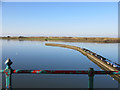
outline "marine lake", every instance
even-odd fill
[[[70,49],[66,48],[49,46],[45,46],[45,43],[50,43],[63,44],[77,46],[82,48],[86,48],[101,55],[102,56],[107,58],[114,62],[117,62],[118,64],[118,44],[116,43],[91,43],[71,42],[62,42],[36,41],[26,41],[8,40],[0,40],[0,42],[2,42],[2,66],[3,70],[5,67],[4,63],[7,58],[10,58],[13,62],[12,66],[10,66],[14,69],[31,70],[88,70],[90,67],[100,71],[102,69],[99,67],[91,61],[85,56],[80,53],[80,52]],[[66,75],[60,74],[54,75],[44,74],[40,75],[32,74],[13,74],[12,77],[12,87],[15,88],[87,88],[88,86],[88,75],[72,75],[74,74]],[[94,87],[97,88],[118,88],[118,81],[114,80],[113,79],[113,78],[108,75],[95,75],[94,80]],[[3,73],[3,83],[2,81],[3,87],[5,87],[5,78]]]

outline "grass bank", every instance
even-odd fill
[[[0,39],[15,40],[19,40],[23,41],[27,40],[32,41],[56,41],[71,42],[92,42],[95,43],[93,42],[98,43],[119,43],[120,42],[120,38],[115,38],[101,37],[25,37],[21,36],[17,37],[12,37],[8,36],[6,37],[0,37]]]

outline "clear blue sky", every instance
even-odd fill
[[[3,35],[24,35],[29,36],[31,35],[36,36],[40,35],[47,36],[92,36],[117,36],[118,32],[118,3],[116,2],[4,2],[2,3],[3,27],[3,32],[2,30]]]

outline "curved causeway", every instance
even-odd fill
[[[102,69],[106,71],[120,71],[114,67],[113,67],[110,65],[106,63],[100,59],[96,57],[95,56],[90,54],[86,52],[81,48],[76,46],[67,45],[63,44],[59,44],[49,43],[45,43],[46,46],[53,46],[67,48],[72,49],[78,51],[84,55],[88,57],[88,59],[89,59],[97,65]],[[118,81],[119,81],[120,84],[120,75],[111,75],[112,77]]]

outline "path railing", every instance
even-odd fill
[[[120,75],[120,71],[94,71],[93,67],[92,69],[91,67],[90,69],[85,71],[77,70],[13,70],[11,67],[12,61],[9,59],[7,59],[5,63],[6,65],[6,66],[5,70],[0,70],[0,73],[5,73],[6,79],[6,90],[11,90],[12,86],[11,88],[11,78],[12,74],[29,74],[27,73],[32,74],[88,74],[89,79],[88,82],[88,90],[93,90],[94,79],[94,75],[102,75],[106,74],[113,75]]]

